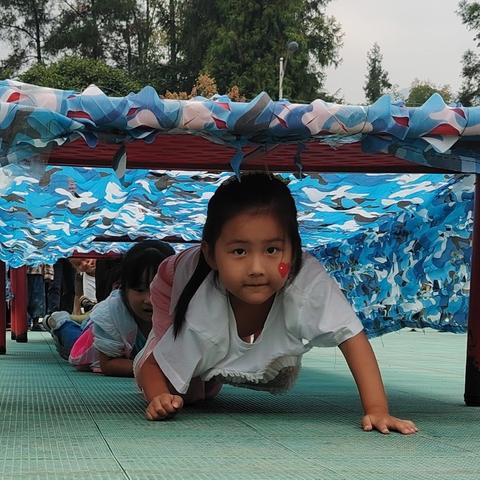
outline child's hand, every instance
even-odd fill
[[[168,393],[164,393],[154,397],[150,402],[146,410],[146,418],[149,420],[161,420],[170,417],[178,412],[183,406],[183,401],[182,397]]]
[[[382,413],[380,414],[366,414],[362,419],[361,426],[364,431],[370,431],[375,429],[384,434],[388,434],[392,430],[397,431],[403,434],[411,434],[415,433],[419,430],[411,420],[403,420],[392,416],[387,413]]]

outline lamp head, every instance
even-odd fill
[[[293,53],[297,51],[299,47],[299,46],[298,42],[294,41],[291,41],[287,43],[287,52],[289,53]]]

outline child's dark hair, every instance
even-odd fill
[[[120,289],[124,303],[128,306],[126,299],[126,289],[143,290],[148,289],[150,284],[158,269],[160,263],[167,257],[175,253],[174,249],[167,243],[157,240],[144,240],[134,245],[125,255],[122,260],[120,276]]]
[[[213,254],[216,242],[220,236],[224,225],[236,215],[248,212],[261,213],[269,213],[275,216],[283,227],[292,245],[292,264],[290,272],[290,280],[294,279],[301,267],[302,254],[295,202],[285,182],[280,177],[261,172],[242,173],[239,179],[232,177],[223,182],[209,201],[206,222],[203,229],[202,240],[208,245],[209,249]],[[190,301],[199,287],[211,270],[201,252],[195,271],[180,296],[176,306],[173,325],[175,338],[178,335],[185,321],[185,317]]]

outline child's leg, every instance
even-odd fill
[[[69,359],[70,352],[75,342],[80,336],[82,333],[82,325],[74,321],[70,320],[70,315],[66,312],[55,312],[50,316],[46,316],[46,326],[50,332],[55,343],[57,350],[61,357],[67,360]]]
[[[82,331],[81,325],[76,322],[72,321],[67,321],[57,329],[52,331],[52,336],[56,336],[56,337],[63,348],[69,352],[75,342],[79,337],[81,335]]]
[[[87,312],[87,313],[75,315],[73,314],[70,315],[71,320],[79,324],[83,324],[84,321],[90,317],[90,312]]]
[[[219,394],[223,384],[215,380],[211,380],[207,382],[205,382],[205,399],[210,399],[215,397]]]
[[[219,393],[222,387],[222,384],[214,380],[207,382],[200,379],[200,377],[194,377],[191,381],[188,390],[186,394],[178,394],[170,383],[168,381],[170,392],[176,394],[181,395],[186,405],[187,404],[191,404],[200,401],[213,398]]]

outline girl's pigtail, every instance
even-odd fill
[[[175,314],[173,324],[174,337],[176,338],[180,332],[185,322],[186,313],[190,302],[196,292],[211,270],[204,257],[203,253],[200,253],[199,260],[197,265],[190,279],[184,288],[180,296],[175,309]]]

